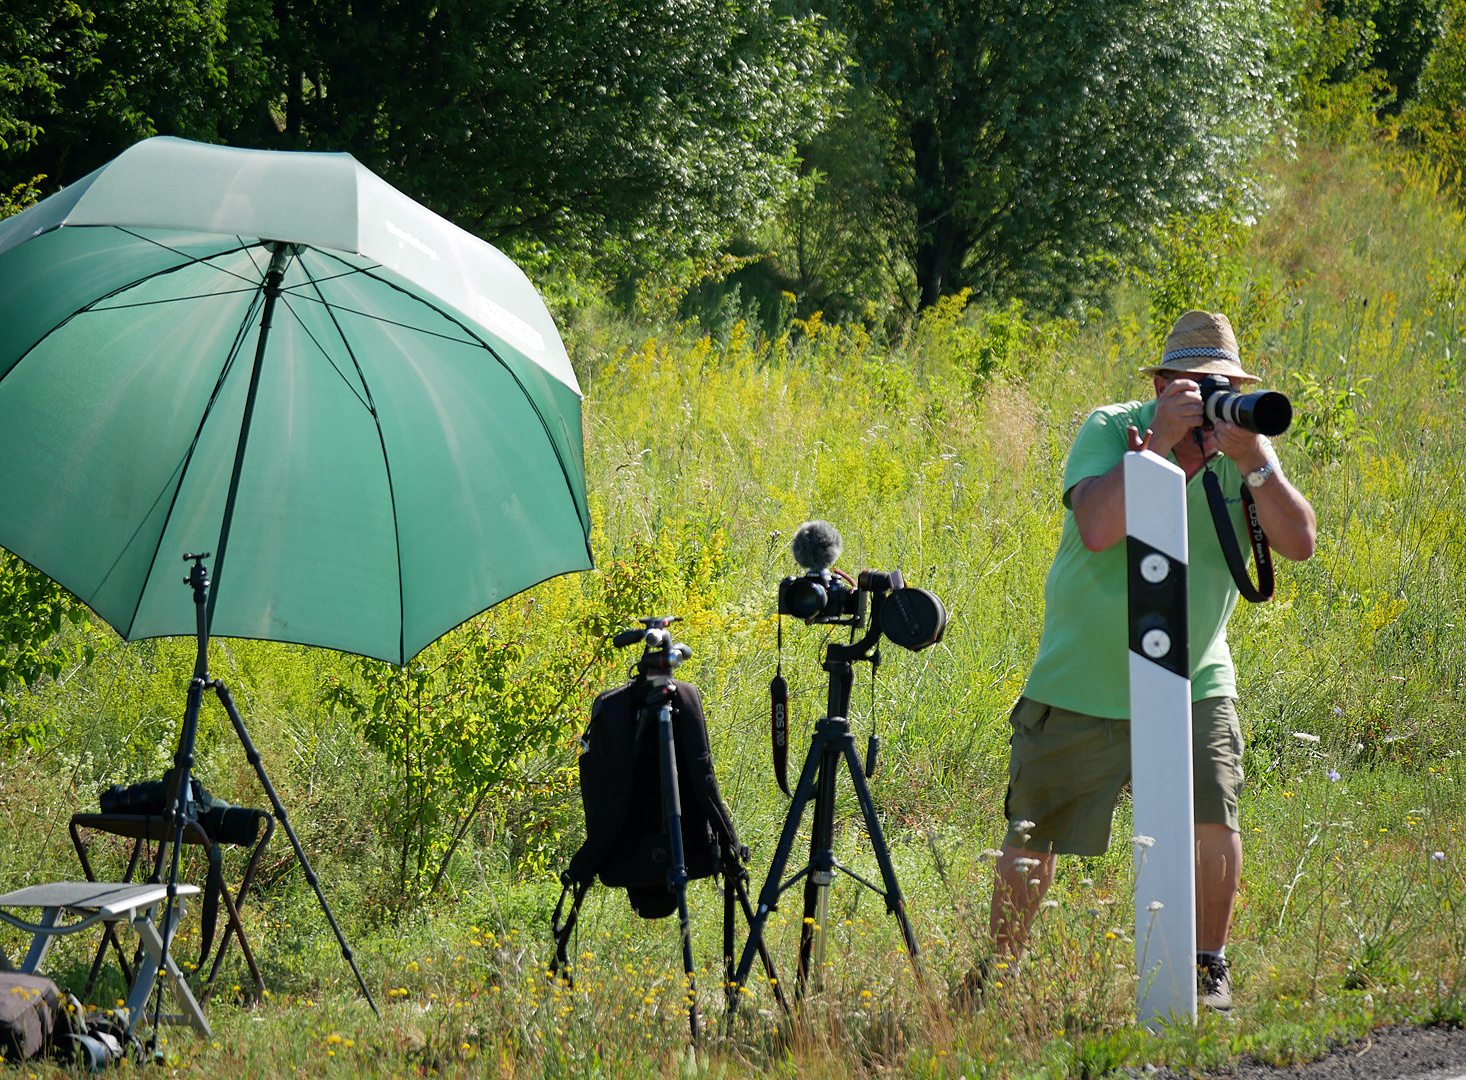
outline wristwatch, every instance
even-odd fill
[[[1277,469],[1275,464],[1270,458],[1260,467],[1246,474],[1245,481],[1250,488],[1256,489],[1262,487]]]

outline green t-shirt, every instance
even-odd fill
[[[1046,581],[1044,626],[1039,651],[1023,693],[1036,701],[1100,717],[1126,719],[1130,718],[1128,646],[1127,545],[1123,540],[1098,553],[1084,548],[1071,508],[1065,514],[1059,547]],[[1199,471],[1187,484],[1189,637],[1192,701],[1218,696],[1236,696],[1235,675],[1225,629],[1239,596],[1219,544]],[[1064,504],[1069,507],[1071,489],[1082,480],[1107,474],[1127,452],[1126,428],[1133,425],[1142,432],[1151,426],[1157,403],[1153,400],[1106,406],[1095,411],[1081,428],[1067,459],[1063,478]],[[1244,557],[1251,556],[1240,497],[1241,475],[1234,461],[1219,455],[1211,463],[1228,503]]]

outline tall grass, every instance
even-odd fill
[[[621,897],[599,889],[583,913],[574,990],[544,980],[555,876],[580,836],[569,743],[532,762],[470,833],[439,896],[406,917],[383,897],[384,842],[370,815],[370,791],[394,778],[318,696],[325,678],[347,672],[331,654],[259,643],[216,642],[216,668],[234,687],[386,1012],[386,1025],[371,1022],[282,843],[246,916],[275,996],[259,1008],[231,990],[210,1010],[220,1035],[209,1043],[173,1036],[180,1072],[565,1075],[730,1075],[1093,1076],[1148,1060],[1201,1070],[1244,1052],[1286,1062],[1386,1020],[1465,1017],[1461,676],[1466,669],[1461,305],[1466,236],[1459,214],[1422,180],[1388,172],[1361,154],[1308,148],[1267,164],[1269,211],[1244,233],[1225,280],[1169,281],[1167,296],[1212,308],[1224,297],[1252,296],[1248,365],[1295,398],[1301,419],[1280,445],[1285,468],[1319,511],[1319,553],[1307,564],[1281,566],[1276,600],[1239,610],[1232,624],[1246,739],[1245,877],[1233,934],[1238,1009],[1156,1039],[1133,1028],[1127,846],[1096,859],[1064,859],[1028,961],[975,1015],[951,1008],[948,993],[984,949],[990,848],[1001,835],[1008,710],[1036,650],[1043,585],[1062,519],[1059,480],[1071,437],[1094,405],[1147,394],[1138,370],[1157,348],[1152,292],[1138,285],[1084,324],[944,302],[891,347],[856,326],[794,320],[772,341],[736,323],[711,336],[686,329],[645,330],[584,309],[566,329],[585,392],[587,470],[600,571],[537,589],[531,653],[545,654],[625,567],[646,606],[678,613],[694,658],[681,672],[703,690],[722,782],[761,881],[786,804],[769,775],[766,687],[776,665],[774,599],[794,527],[813,516],[839,524],[849,567],[898,568],[946,601],[953,621],[942,644],[915,656],[889,649],[875,683],[862,671],[852,701],[856,731],[879,730],[886,748],[874,786],[924,953],[926,982],[914,980],[878,898],[844,882],[834,893],[830,979],[792,1022],[757,985],[739,1023],[689,1057],[674,929],[633,919]],[[158,775],[172,751],[191,656],[187,641],[120,646],[100,634],[103,658],[27,703],[54,723],[49,747],[0,761],[0,879],[7,887],[76,871],[62,822],[107,784]],[[785,625],[783,662],[801,733],[823,710],[822,629]],[[201,739],[205,783],[235,801],[257,802],[250,772],[221,717],[208,711]],[[718,897],[704,883],[693,886],[701,1005],[720,1014]],[[840,859],[870,866],[848,791],[837,810]],[[792,964],[798,897],[770,923],[776,958]],[[80,942],[60,948],[54,969],[74,977],[89,957]],[[1125,805],[1114,834],[1129,836]]]

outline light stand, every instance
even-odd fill
[[[197,652],[193,677],[189,685],[184,722],[174,760],[165,822],[173,829],[173,846],[167,888],[161,967],[165,969],[173,932],[173,919],[185,823],[192,815],[191,774],[199,715],[205,690],[213,690],[220,700],[272,806],[273,813],[288,836],[297,859],[313,891],[367,1002],[380,1020],[380,1014],[358,968],[352,952],[337,923],[299,841],[290,824],[288,814],[270,780],[227,687],[221,680],[210,678],[208,670],[208,616],[210,581],[203,560],[211,556],[208,552],[182,556],[193,564],[185,583],[193,588],[196,617]],[[161,994],[155,1006],[153,1040],[157,1039]]]

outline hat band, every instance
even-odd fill
[[[1162,357],[1163,364],[1174,359],[1179,359],[1195,357],[1216,357],[1230,360],[1240,365],[1240,356],[1236,353],[1217,347],[1195,347],[1166,352]]]

